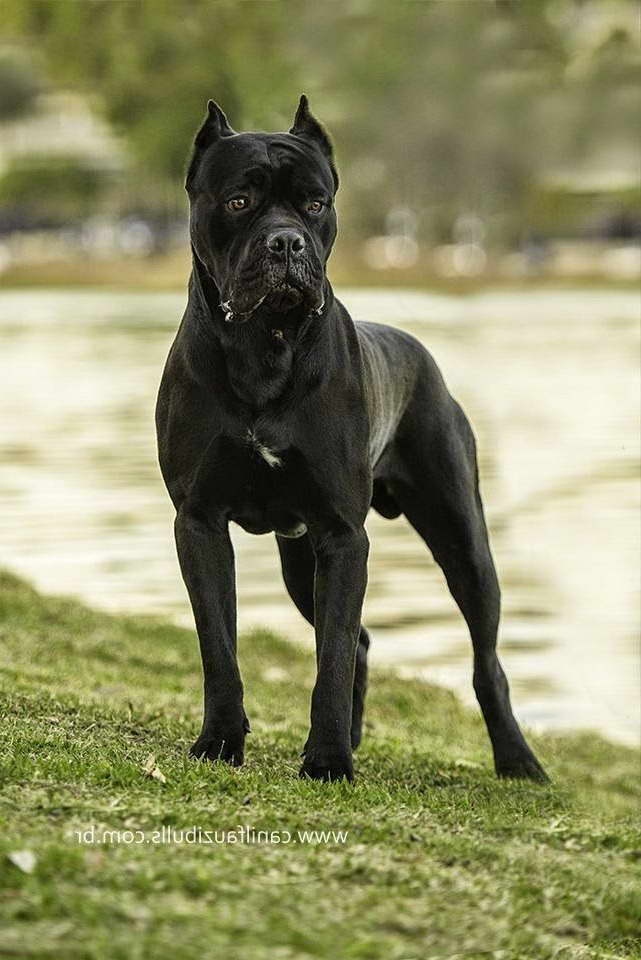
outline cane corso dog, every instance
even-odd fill
[[[370,506],[387,519],[404,514],[432,552],[468,625],[474,652],[474,686],[490,736],[498,776],[542,779],[546,776],[520,731],[511,709],[507,681],[496,654],[500,595],[479,493],[474,435],[458,403],[449,395],[435,361],[411,335],[378,323],[354,322],[333,292],[325,268],[338,230],[334,202],[338,181],[330,140],[302,95],[291,129],[287,133],[234,132],[221,108],[212,101],[196,138],[187,178],[193,263],[186,310],[165,366],[157,404],[157,427],[161,470],[176,511],[175,534],[179,561],[194,613],[204,670],[204,717],[201,734],[190,750],[194,756],[241,765],[248,725],[237,658],[234,556],[228,528],[231,520],[252,534],[275,533],[286,587],[302,615],[315,627],[317,676],[311,701],[311,724],[300,775],[321,780],[353,779],[352,752],[361,741],[369,636],[360,619],[367,578],[368,540],[364,524]]]

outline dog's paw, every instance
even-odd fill
[[[332,782],[342,780],[353,781],[354,777],[352,760],[351,756],[343,754],[323,754],[319,753],[306,755],[298,775],[304,779],[311,779],[326,782]]]
[[[223,761],[235,767],[242,766],[244,759],[244,733],[224,735],[222,732],[217,734],[205,733],[201,734],[190,749],[190,755],[199,759],[203,759],[214,762]]]
[[[528,779],[541,783],[549,783],[549,778],[545,771],[532,752],[528,750],[521,753],[496,760],[496,773],[499,778]]]

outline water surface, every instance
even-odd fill
[[[639,440],[639,304],[635,293],[588,290],[491,292],[463,298],[410,291],[341,291],[354,318],[391,322],[414,333],[429,347],[474,425],[481,454],[482,487],[504,599],[501,648],[519,718],[538,728],[594,727],[617,739],[636,741],[639,736]],[[104,608],[158,613],[192,625],[172,543],[172,513],[156,464],[153,410],[162,364],[184,306],[183,294],[58,291],[0,292],[0,375],[3,384],[0,487],[2,564],[29,577],[43,590],[74,594]],[[371,542],[370,579],[364,618],[373,635],[372,657],[456,688],[467,701],[472,700],[470,646],[466,629],[425,546],[403,520],[387,521],[372,513],[368,522]],[[311,642],[311,631],[289,600],[282,586],[273,536],[253,537],[234,527],[238,571],[240,627],[267,626],[295,639]]]

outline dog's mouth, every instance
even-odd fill
[[[286,278],[269,286],[266,291],[259,295],[253,295],[235,298],[233,290],[226,299],[222,301],[220,305],[223,311],[225,321],[229,323],[244,323],[260,313],[274,313],[283,314],[301,306],[307,307],[306,313],[321,312],[323,304],[322,291],[311,290],[298,284],[290,278]]]
[[[269,308],[282,312],[292,309],[302,303],[306,296],[306,292],[294,283],[288,280],[286,280],[269,290],[264,302]]]

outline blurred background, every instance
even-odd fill
[[[2,561],[48,590],[76,594],[99,606],[161,614],[192,623],[172,543],[172,516],[156,463],[152,413],[161,367],[184,306],[189,264],[183,177],[191,142],[211,96],[221,103],[235,129],[288,129],[301,91],[334,137],[341,180],[338,202],[341,229],[329,275],[355,318],[391,322],[412,331],[429,347],[473,422],[480,444],[483,489],[504,596],[502,648],[520,717],[540,728],[592,727],[620,740],[639,740],[639,287],[641,252],[639,3],[629,0],[349,0],[320,4],[287,0],[4,0],[0,54],[0,371],[3,384],[0,486]],[[454,686],[467,701],[472,697],[469,640],[436,566],[408,526],[371,517],[373,547],[365,619],[373,631],[373,659]],[[273,540],[236,533],[241,627],[261,626],[310,643],[312,633],[290,604],[281,583]]]

